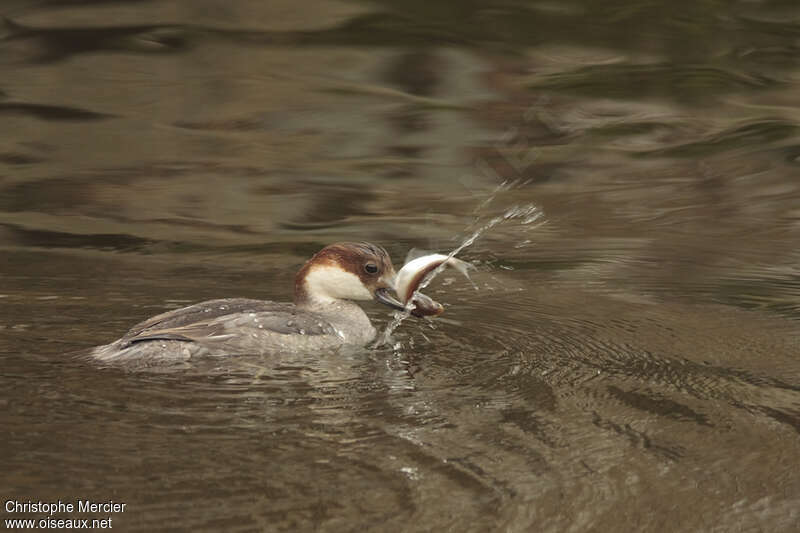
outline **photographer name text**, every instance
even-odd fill
[[[11,499],[4,502],[4,509],[6,513],[32,513],[48,516],[37,518],[8,518],[4,520],[6,529],[109,529],[113,527],[113,518],[111,514],[125,512],[127,504],[113,501],[106,501],[100,502],[80,499],[73,501],[23,501]],[[103,518],[64,518],[56,517],[52,515],[65,513],[88,513],[110,515]]]

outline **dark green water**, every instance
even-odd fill
[[[130,1],[6,0],[0,11],[0,167],[0,400],[3,518],[45,518],[46,513],[9,513],[6,500],[126,502],[125,513],[72,513],[54,518],[111,518],[120,531],[800,531],[800,159],[800,4],[786,0],[492,2],[470,1]],[[303,354],[206,363],[179,371],[136,373],[93,367],[73,354],[114,339],[140,319],[203,299],[238,296],[288,300],[296,267],[326,243],[362,239],[385,245],[398,266],[412,246],[447,252],[479,226],[517,204],[542,207],[545,225],[508,221],[489,230],[461,256],[477,264],[476,289],[453,274],[437,279],[428,293],[449,305],[443,321],[402,323],[389,346],[328,358]],[[370,303],[366,310],[381,329],[391,317]]]

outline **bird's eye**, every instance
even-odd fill
[[[378,267],[376,264],[372,263],[367,263],[364,268],[367,273],[374,274],[378,272]]]

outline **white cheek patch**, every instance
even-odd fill
[[[307,293],[311,299],[319,301],[331,301],[337,299],[360,300],[370,300],[374,297],[357,276],[338,267],[328,266],[318,266],[310,269],[306,275],[305,282]]]

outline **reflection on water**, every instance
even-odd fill
[[[800,16],[796,2],[590,2],[539,3],[334,1],[284,2],[11,0],[0,12],[0,244],[3,248],[0,321],[3,494],[21,500],[115,500],[129,504],[113,525],[126,531],[310,530],[703,531],[800,530],[800,480],[791,466],[800,452],[800,199],[797,89]],[[519,205],[541,206],[546,225],[512,219],[489,229],[461,255],[478,266],[472,285],[445,271],[427,291],[449,306],[442,321],[405,320],[386,346],[324,358],[301,355],[208,361],[179,371],[135,373],[86,366],[72,354],[116,338],[133,323],[167,309],[221,296],[288,300],[295,268],[325,244],[339,240],[370,240],[387,246],[397,265],[411,247],[451,251],[483,224]],[[373,321],[385,328],[386,312],[369,306]]]

